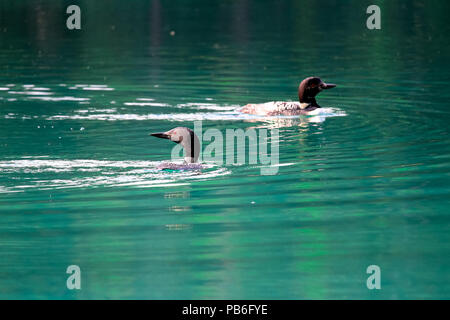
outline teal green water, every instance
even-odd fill
[[[336,2],[285,1],[274,4],[263,1],[215,2],[211,1],[171,2],[155,1],[82,1],[82,31],[65,30],[65,1],[1,1],[0,13],[0,298],[52,299],[384,299],[450,298],[450,219],[449,212],[450,174],[449,110],[450,90],[449,4],[443,1],[411,1],[403,3],[377,1],[382,10],[382,30],[370,31],[365,26],[365,5],[358,1]],[[279,128],[279,174],[260,175],[260,165],[216,165],[200,173],[157,171],[154,166],[169,159],[173,144],[147,135],[179,126],[193,127],[193,120],[202,120],[203,129],[215,128],[224,133],[227,128]],[[299,81],[314,74],[339,86],[320,95],[317,101],[329,110],[320,116],[291,119],[250,119],[234,111],[239,105],[276,100],[295,100]],[[66,267],[78,264],[82,273],[82,290],[72,292],[66,288]],[[366,289],[366,269],[370,264],[381,267],[381,290]]]

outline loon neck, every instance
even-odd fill
[[[186,157],[185,156],[184,161],[186,164],[196,163],[197,161],[197,159],[192,157]]]
[[[189,136],[181,142],[182,145],[184,149],[184,161],[187,165],[188,164],[196,163],[198,159],[200,152],[200,143],[198,138],[196,134],[191,130],[189,130]]]
[[[313,97],[312,101],[306,102],[308,101],[300,101],[300,105],[301,109],[313,109],[320,108],[320,106]]]
[[[313,105],[316,105],[317,103],[315,97],[305,97],[301,96],[300,98],[299,96],[299,102],[301,103],[305,103]]]

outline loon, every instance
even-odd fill
[[[298,89],[299,102],[292,102],[274,101],[261,104],[248,104],[242,107],[239,112],[256,115],[275,116],[284,115],[288,116],[301,115],[306,115],[320,107],[315,100],[315,96],[325,89],[330,89],[336,87],[336,84],[324,83],[319,77],[308,77],[301,82]]]
[[[184,150],[185,154],[184,163],[181,164],[164,162],[160,164],[157,168],[163,170],[198,170],[203,169],[201,165],[197,163],[200,151],[200,143],[197,135],[190,129],[186,127],[176,127],[166,132],[158,133],[152,133],[149,135],[156,137],[170,140],[178,144],[181,144]]]

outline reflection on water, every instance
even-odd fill
[[[315,2],[299,0],[267,2],[258,1],[218,2],[200,0],[172,5],[160,0],[121,2],[79,0],[87,18],[78,34],[59,27],[64,3],[3,0],[0,6],[0,232],[0,298],[48,298],[257,299],[340,298],[344,299],[417,298],[449,298],[450,281],[449,187],[450,183],[449,102],[450,26],[447,22],[448,1],[383,2],[383,29],[372,32],[365,27],[365,5],[353,0],[344,5],[337,1]],[[203,129],[279,128],[279,171],[275,176],[261,176],[259,165],[212,165],[201,172],[162,172],[155,167],[169,158],[173,145],[147,135],[179,126],[193,127],[194,120],[202,120]],[[241,105],[271,101],[296,101],[298,83],[307,76],[318,76],[339,86],[319,96],[321,108],[312,116],[264,118],[236,112]],[[82,291],[74,292],[65,289],[67,265],[78,264],[83,273]],[[366,267],[373,264],[381,266],[382,290],[374,292],[366,288]]]

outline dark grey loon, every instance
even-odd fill
[[[158,133],[152,133],[149,135],[154,136],[159,138],[168,139],[176,143],[181,144],[184,150],[185,154],[184,163],[180,164],[174,163],[164,162],[158,165],[158,169],[165,170],[198,170],[202,169],[202,165],[197,163],[200,151],[200,145],[199,140],[196,134],[190,129],[186,127],[176,127],[166,132]]]
[[[325,89],[330,89],[336,87],[336,84],[324,83],[319,77],[308,77],[301,82],[298,89],[299,102],[292,102],[274,101],[261,104],[248,104],[242,107],[239,111],[243,113],[258,115],[272,116],[285,115],[289,116],[298,115],[306,115],[310,112],[320,107],[315,100],[315,96]]]

